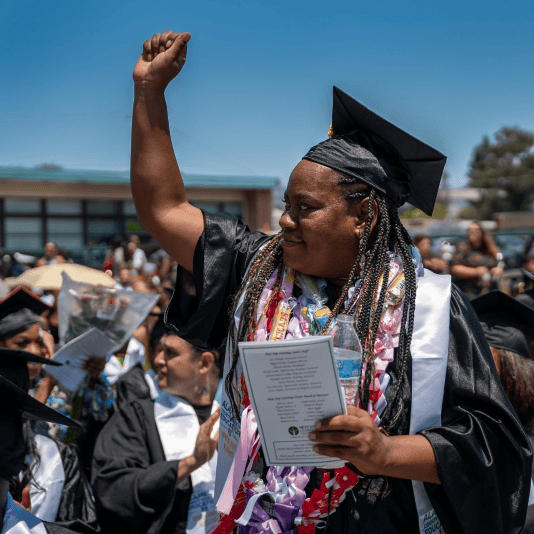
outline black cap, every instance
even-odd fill
[[[17,349],[1,348],[0,346],[0,362],[5,361],[5,359],[15,360],[30,363],[39,363],[47,365],[58,366],[64,365],[60,362],[37,355],[35,355],[27,351]]]
[[[529,342],[533,339],[534,315],[534,309],[499,290],[495,290],[482,295],[472,300],[471,303],[477,314],[488,343],[492,347],[511,351],[525,357],[530,358]]]
[[[323,165],[364,182],[385,194],[398,207],[408,201],[431,217],[446,159],[444,155],[379,116],[336,87],[333,87],[332,134],[331,138],[313,147],[303,158]]]
[[[2,406],[0,413],[0,477],[8,480],[19,473],[22,467],[25,451],[22,430],[22,419],[26,418],[51,422],[81,428],[78,423],[62,415],[35,399],[26,392],[29,384],[27,361],[40,361],[41,358],[22,351],[10,351],[12,355],[8,355],[8,348],[4,349],[0,359],[0,406]]]
[[[19,287],[12,292],[0,301],[0,339],[6,338],[26,329],[41,320],[39,315],[52,308],[44,303],[35,295],[23,287]]]
[[[164,322],[163,317],[161,317],[155,324],[152,329],[150,334],[149,341],[149,345],[153,350],[164,335],[168,335],[166,334],[174,333],[173,329]]]
[[[24,287],[19,287],[13,291],[0,301],[0,320],[13,313],[22,309],[27,309],[38,315],[40,315],[47,310],[51,310],[51,307],[45,303],[37,296],[32,293]]]

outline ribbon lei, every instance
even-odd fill
[[[334,470],[334,476],[324,471],[320,488],[313,490],[311,497],[307,499],[305,491],[313,467],[290,467],[272,466],[268,469],[265,487],[259,474],[248,472],[258,454],[260,445],[256,420],[246,394],[246,386],[242,384],[245,409],[242,414],[241,437],[232,466],[217,506],[223,514],[218,524],[211,530],[209,534],[229,534],[237,525],[241,534],[314,534],[317,526],[324,522],[323,518],[336,510],[344,500],[347,492],[358,483],[359,476],[346,465]],[[326,307],[320,296],[326,281],[297,274],[297,282],[303,292],[293,306],[288,306],[292,293],[296,274],[285,267],[280,289],[274,291],[279,270],[274,271],[263,289],[255,316],[254,327],[250,339],[256,341],[302,337],[318,330],[315,322],[325,318],[320,312]],[[387,403],[384,393],[389,383],[389,376],[385,371],[394,358],[394,352],[399,342],[404,303],[404,279],[402,262],[398,256],[390,253],[390,267],[388,279],[381,278],[380,284],[387,283],[387,300],[382,312],[374,348],[375,376],[370,385],[370,413],[376,424],[380,424],[380,417]],[[356,292],[360,297],[364,283],[360,283],[349,290],[346,307]],[[422,269],[419,263],[415,266],[420,276]],[[363,363],[362,378],[367,364]],[[314,304],[314,310],[307,309]]]

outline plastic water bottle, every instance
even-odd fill
[[[341,314],[336,317],[336,321],[338,328],[333,340],[334,352],[340,383],[343,389],[347,405],[354,405],[357,397],[362,355],[361,345],[354,327],[354,317],[345,314]]]

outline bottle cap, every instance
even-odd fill
[[[354,317],[346,314],[340,314],[336,317],[336,321],[340,323],[347,324],[354,324]]]

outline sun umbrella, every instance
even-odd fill
[[[80,282],[84,282],[95,285],[101,285],[107,287],[112,287],[117,283],[112,277],[100,271],[78,264],[62,263],[64,264],[49,265],[30,269],[14,279],[10,284],[20,285],[24,284],[33,287],[38,287],[44,290],[60,289],[63,282],[61,274],[64,270],[71,279]]]

